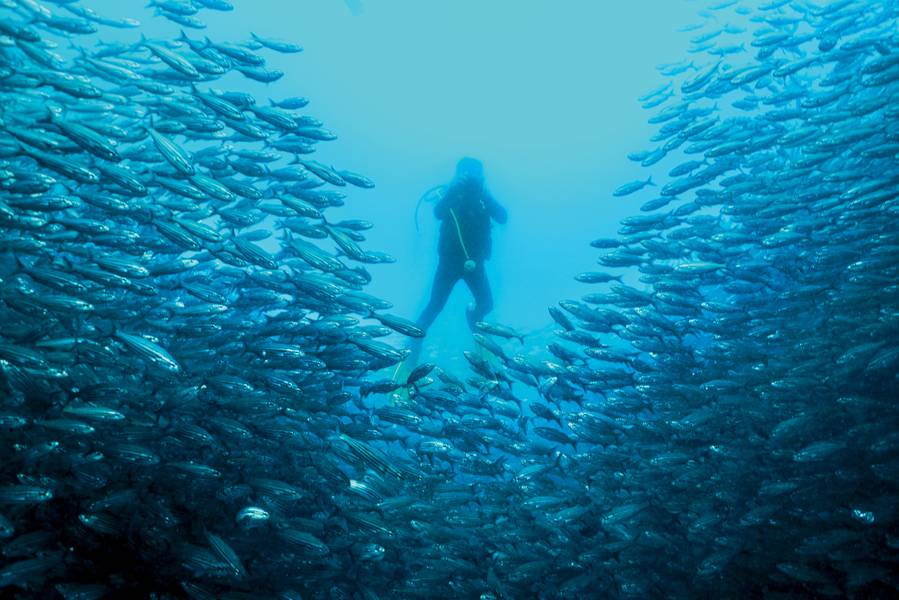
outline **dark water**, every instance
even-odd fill
[[[2,5],[0,167],[0,591],[7,597],[379,598],[810,597],[891,598],[897,594],[899,447],[896,404],[899,357],[899,109],[899,5],[885,0],[722,2],[687,7],[700,15],[680,32],[690,40],[688,56],[658,67],[666,83],[639,99],[655,132],[642,151],[627,155],[646,175],[597,195],[634,207],[616,234],[590,243],[597,265],[585,273],[563,247],[540,252],[590,290],[577,300],[560,295],[548,314],[520,289],[497,288],[539,318],[522,332],[488,319],[472,339],[464,329],[426,336],[428,363],[405,360],[412,340],[423,333],[387,300],[369,293],[380,273],[408,264],[366,243],[369,232],[400,225],[352,218],[353,199],[374,185],[366,176],[332,163],[328,148],[342,144],[305,98],[277,96],[283,72],[268,59],[299,54],[299,46],[270,38],[228,39],[201,25],[231,11],[224,0],[161,0],[137,15],[154,26],[84,10],[79,2],[6,1]],[[353,2],[352,12],[365,16],[371,3]]]

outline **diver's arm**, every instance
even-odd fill
[[[484,204],[490,217],[496,222],[500,224],[505,224],[508,219],[508,215],[506,209],[499,204],[491,194],[485,192],[484,197]]]

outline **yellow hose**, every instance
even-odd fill
[[[461,229],[457,218],[455,214],[453,209],[448,209],[453,219],[457,233],[459,241],[465,255],[466,261],[470,261],[471,260],[466,247],[461,233]]]

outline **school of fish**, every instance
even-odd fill
[[[635,202],[615,238],[597,239],[598,269],[576,275],[586,294],[549,308],[557,332],[543,345],[502,323],[479,322],[466,375],[421,363],[399,382],[386,375],[408,355],[396,339],[425,335],[413,322],[391,313],[391,304],[364,292],[370,265],[394,259],[363,244],[371,222],[329,219],[327,213],[374,185],[366,176],[312,159],[318,145],[337,139],[300,96],[264,103],[237,88],[241,79],[273,84],[285,74],[266,65],[267,53],[300,53],[301,45],[254,34],[249,41],[221,41],[200,35],[204,11],[231,11],[229,0],[152,0],[150,9],[182,31],[170,39],[147,39],[136,19],[109,19],[73,0],[0,0],[0,594],[25,598],[498,598],[894,597],[899,591],[899,108],[899,4],[891,0],[716,0],[688,27],[690,59],[658,66],[665,83],[639,99],[657,129],[652,148],[628,155],[655,174],[622,185],[597,202]],[[102,41],[110,27],[133,33],[131,43]]]

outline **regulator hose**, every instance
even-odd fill
[[[459,223],[455,213],[453,209],[449,209],[450,214],[454,222],[460,244],[466,259],[464,265],[464,270],[470,273],[475,269],[477,265],[470,257],[465,244],[464,241]]]

